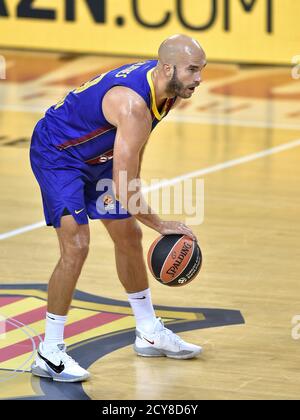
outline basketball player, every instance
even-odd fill
[[[159,59],[124,66],[97,77],[71,92],[56,105],[51,107],[37,124],[33,133],[30,153],[32,169],[40,186],[47,225],[56,228],[61,255],[49,282],[45,337],[39,348],[31,370],[34,375],[51,378],[57,381],[67,382],[84,381],[91,374],[76,363],[66,352],[63,333],[75,286],[88,253],[90,236],[88,218],[101,220],[114,243],[117,272],[120,280],[127,294],[136,322],[136,338],[133,348],[137,354],[143,356],[165,356],[180,359],[192,358],[201,353],[201,347],[185,342],[164,326],[161,320],[156,317],[152,304],[143,254],[140,222],[163,235],[172,234],[185,234],[196,240],[190,228],[179,222],[162,221],[144,201],[147,211],[130,214],[128,204],[133,193],[127,190],[129,182],[140,177],[140,169],[145,146],[152,130],[180,100],[190,98],[201,81],[201,71],[206,64],[205,53],[197,41],[183,35],[175,35],[164,41],[159,49]],[[102,180],[114,181],[114,187],[98,184]],[[127,176],[126,181],[118,176],[124,170]]]

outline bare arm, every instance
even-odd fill
[[[118,86],[110,90],[104,97],[102,106],[105,117],[111,124],[117,127],[117,131],[114,147],[113,182],[114,180],[116,198],[120,201],[123,206],[141,222],[151,228],[163,234],[172,233],[183,233],[193,237],[191,230],[181,223],[177,222],[165,222],[147,205],[141,191],[140,174],[141,159],[147,142],[151,133],[152,121],[151,115],[144,100],[135,92],[125,87]],[[133,211],[131,204],[137,193],[139,194],[139,205],[140,211]],[[135,191],[129,191],[128,185],[137,180]],[[120,176],[121,173],[126,175],[126,179]]]
[[[141,150],[139,154],[139,165],[138,176],[140,179],[140,175],[141,169],[142,161],[146,146],[147,143],[145,143]]]

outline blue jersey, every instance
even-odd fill
[[[123,86],[131,89],[143,98],[152,115],[152,129],[165,117],[175,102],[176,98],[167,99],[159,112],[157,108],[154,87],[151,74],[158,62],[152,60],[124,66],[96,77],[71,92],[57,104],[50,108],[36,126],[33,133],[30,150],[31,166],[41,189],[46,224],[56,227],[60,226],[62,216],[71,214],[78,224],[87,224],[89,219],[119,219],[126,218],[131,216],[115,198],[112,185],[113,173],[113,150],[117,128],[113,126],[105,119],[102,109],[102,102],[105,95],[110,89],[116,86]]]
[[[123,86],[131,89],[140,95],[144,100],[152,115],[152,129],[166,116],[177,98],[167,99],[161,111],[157,110],[154,87],[151,74],[157,64],[157,60],[150,60],[120,67],[107,73],[98,76],[69,93],[65,98],[46,112],[44,122],[53,146],[59,150],[66,150],[75,158],[89,165],[98,165],[104,163],[113,158],[113,150],[116,133],[116,127],[112,126],[105,118],[102,109],[102,100],[106,93],[115,86]]]

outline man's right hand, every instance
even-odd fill
[[[155,230],[157,230],[161,235],[176,234],[181,234],[189,236],[193,240],[197,241],[196,237],[190,228],[183,223],[175,221],[161,221],[159,225]]]

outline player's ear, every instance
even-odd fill
[[[171,79],[173,74],[173,66],[172,66],[168,64],[164,64],[163,66],[164,70],[164,72],[167,78]]]

